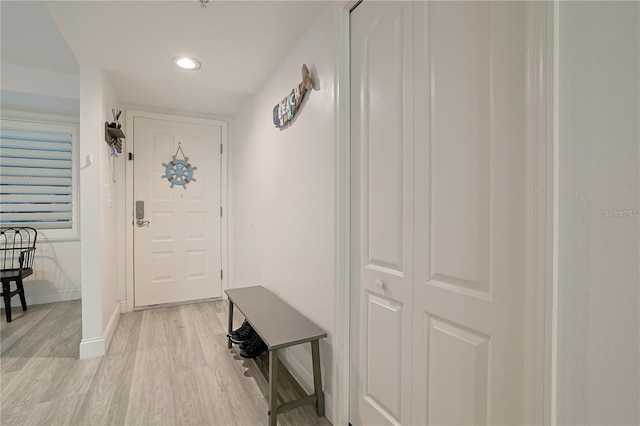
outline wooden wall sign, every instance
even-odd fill
[[[313,88],[313,84],[308,67],[303,63],[302,70],[302,82],[297,86],[280,102],[273,107],[273,122],[276,128],[284,128],[290,123],[298,110],[308,90]]]

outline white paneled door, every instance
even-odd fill
[[[221,296],[221,149],[223,130],[222,126],[138,117],[134,117],[134,197],[137,208],[141,208],[140,202],[144,202],[144,219],[134,224],[134,277],[134,303],[136,307],[217,297]],[[188,157],[188,166],[180,161]],[[171,182],[166,176],[174,177]]]
[[[374,425],[410,423],[410,401],[406,388],[411,379],[411,307],[413,283],[413,215],[412,204],[413,182],[413,8],[410,2],[364,2],[351,15],[352,94],[351,99],[352,135],[352,180],[353,184],[352,213],[356,219],[353,227],[352,244],[353,250],[352,276],[353,290],[352,323],[355,327],[352,352],[358,366],[355,379],[359,395],[351,397],[352,424]]]
[[[352,12],[351,17],[353,235],[352,240],[352,331],[353,335],[351,423],[355,425],[394,424],[521,424],[523,420],[523,341],[525,270],[525,169],[525,109],[526,7],[525,2],[364,2]]]

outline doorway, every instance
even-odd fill
[[[128,118],[129,133],[133,134],[131,157],[128,165],[132,175],[131,195],[128,199],[132,219],[130,237],[132,260],[128,271],[127,310],[153,305],[177,303],[221,297],[224,284],[224,272],[226,237],[226,219],[223,214],[226,195],[226,159],[223,151],[227,141],[227,123],[223,121],[141,112],[130,112]]]

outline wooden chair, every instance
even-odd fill
[[[37,232],[34,228],[26,227],[9,227],[0,229],[0,274],[2,286],[2,292],[0,295],[3,296],[7,322],[11,322],[11,297],[17,294],[19,295],[23,311],[27,310],[23,284],[23,279],[33,274],[33,264],[35,255]],[[10,282],[16,281],[16,290],[10,291]]]

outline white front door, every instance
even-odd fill
[[[134,199],[138,207],[142,207],[138,202],[144,202],[144,217],[141,224],[134,224],[134,303],[135,307],[217,297],[221,296],[221,148],[223,133],[222,126],[138,117],[134,117]],[[188,164],[181,164],[184,157],[188,158]]]
[[[523,344],[524,340],[526,180],[525,175],[526,4],[522,2],[441,2],[389,3],[364,1],[351,13],[352,97],[352,190],[358,200],[352,205],[353,229],[352,285],[353,339],[359,346],[352,349],[352,394],[351,421],[353,425],[394,424],[521,424],[523,420]]]

